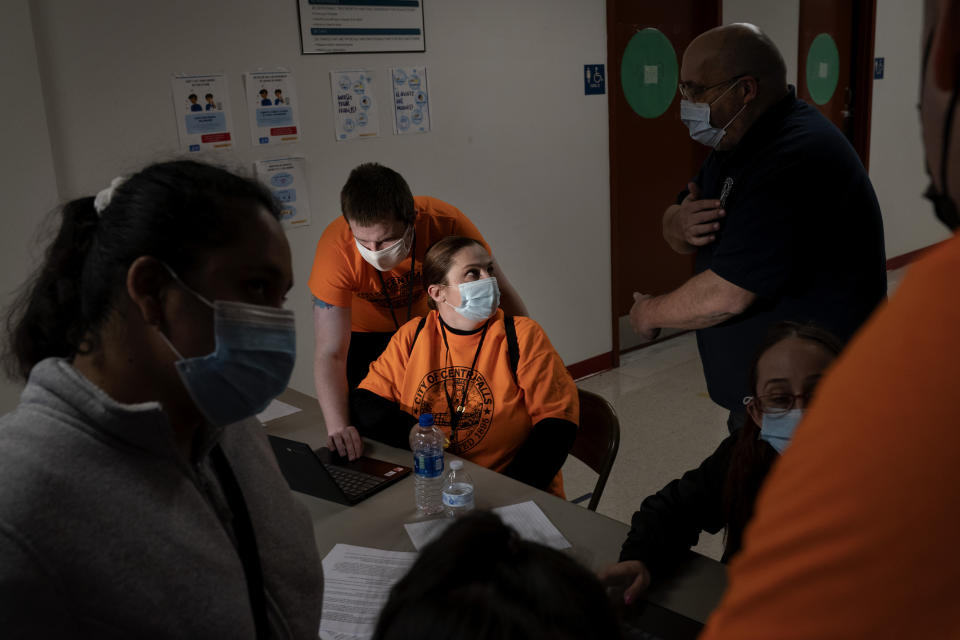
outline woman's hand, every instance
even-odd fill
[[[641,561],[631,560],[617,563],[606,568],[598,574],[599,579],[608,587],[615,589],[623,589],[623,603],[629,605],[645,592],[652,580],[648,569]]]

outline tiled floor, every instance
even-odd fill
[[[727,411],[714,404],[708,397],[693,332],[623,355],[620,368],[578,381],[578,387],[603,395],[614,407],[620,420],[621,442],[618,455],[597,511],[627,524],[643,499],[686,471],[695,467],[712,452],[727,433],[726,424]],[[563,468],[565,489],[569,500],[592,491],[597,475],[576,459],[569,458]],[[696,550],[718,560],[722,552],[722,532],[714,536],[703,534]],[[903,269],[887,273],[891,295],[904,273]]]

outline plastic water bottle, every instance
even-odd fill
[[[474,508],[474,484],[472,478],[463,468],[463,462],[459,460],[452,460],[449,466],[450,470],[444,482],[442,494],[443,505],[447,515],[453,517],[469,512]]]
[[[414,458],[415,488],[415,502],[419,513],[425,515],[437,514],[443,511],[441,493],[443,482],[443,449],[444,437],[442,432],[434,426],[433,414],[420,414],[419,425],[410,435],[410,445]]]

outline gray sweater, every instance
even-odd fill
[[[114,401],[64,361],[50,358],[35,366],[16,410],[0,419],[0,638],[254,638],[254,623],[242,564],[234,544],[230,510],[208,456],[215,443],[220,443],[240,486],[250,514],[261,559],[271,629],[275,638],[317,638],[322,596],[322,577],[311,522],[304,507],[295,501],[278,468],[259,421],[252,419],[198,433],[192,464],[179,458],[167,417],[158,403],[124,405]]]

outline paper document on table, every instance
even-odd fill
[[[387,551],[344,544],[337,544],[322,561],[324,580],[324,591],[319,635],[321,639],[338,640],[367,639],[372,637],[380,611],[388,599],[390,589],[405,574],[416,558],[416,553]]]
[[[558,550],[568,548],[572,546],[551,521],[547,517],[536,503],[532,501],[496,508],[492,511],[498,514],[505,523],[515,529],[522,539],[540,543]]]
[[[257,415],[260,422],[264,423],[290,415],[302,411],[298,408],[278,400],[273,400],[264,411]]]
[[[504,523],[514,528],[522,539],[540,543],[558,550],[571,547],[571,545],[547,517],[535,502],[528,501],[523,503],[495,508],[493,512],[500,516]],[[448,518],[442,518],[427,521],[405,524],[404,526],[416,549],[419,550],[439,536],[453,520]]]
[[[438,518],[436,519],[403,524],[414,546],[418,551],[438,537],[453,522],[453,518]]]

